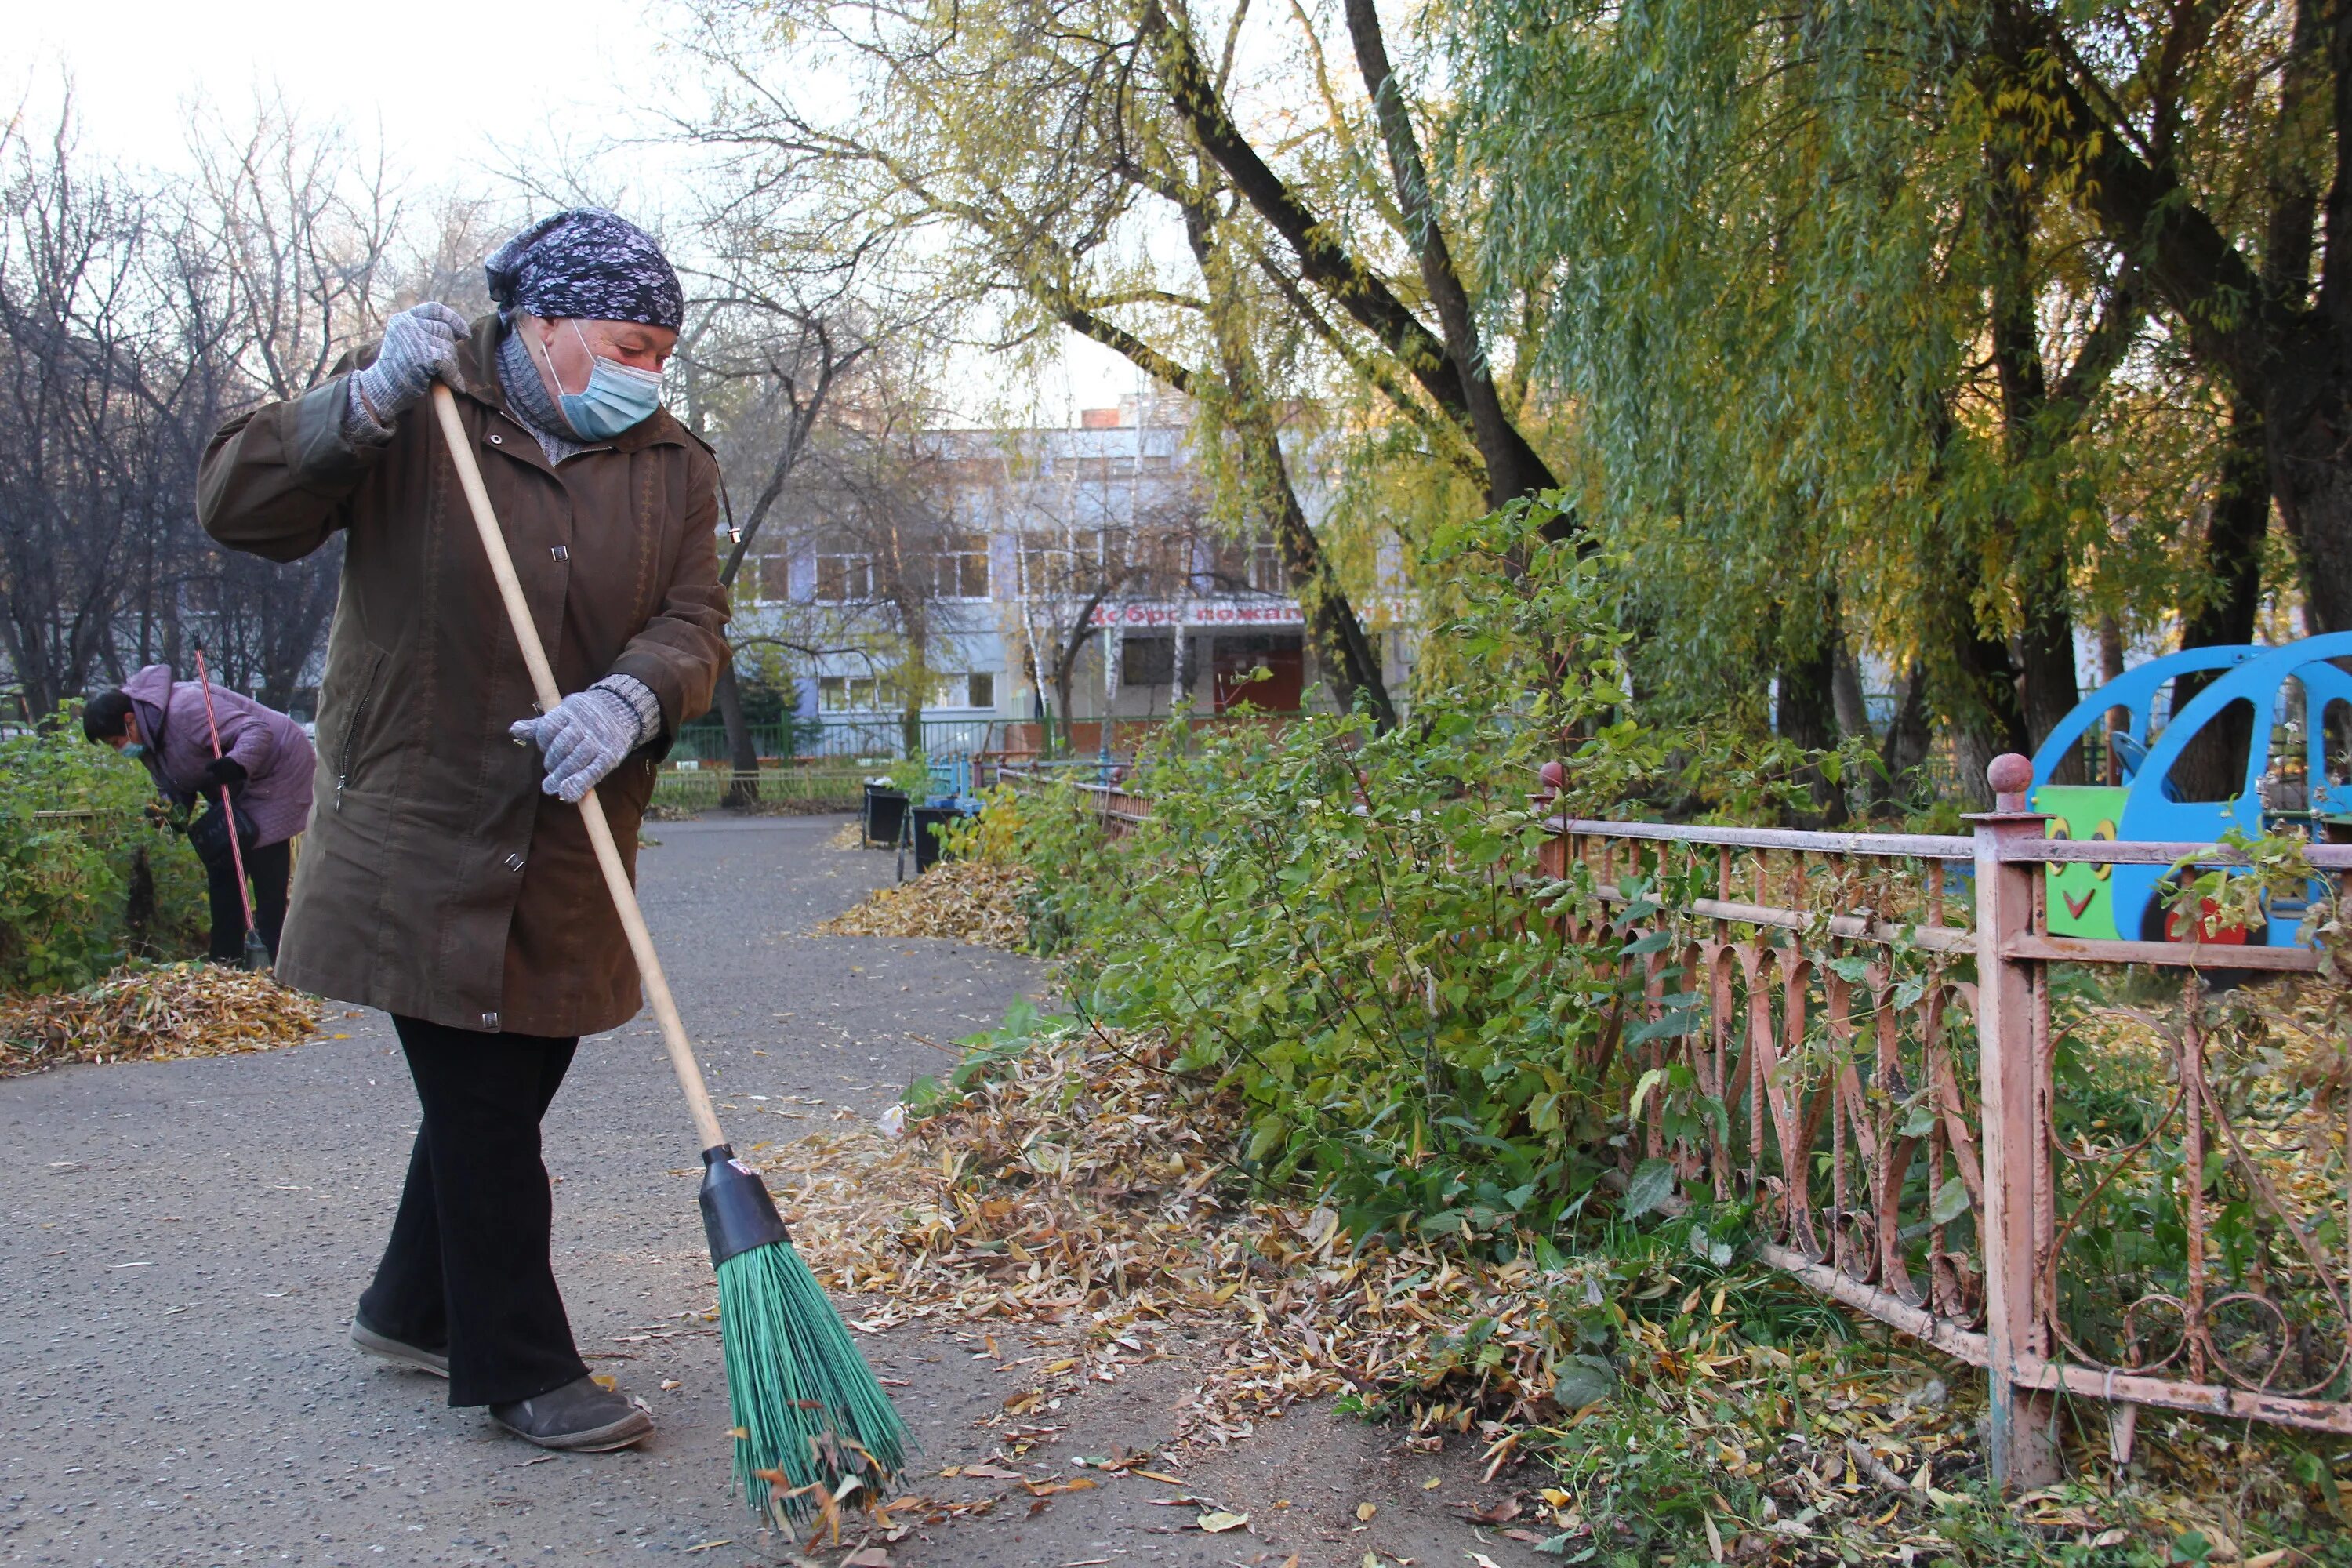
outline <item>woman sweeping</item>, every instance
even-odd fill
[[[705,710],[724,650],[713,458],[657,402],[661,373],[683,318],[679,282],[651,237],[610,212],[579,208],[541,221],[504,245],[488,265],[495,313],[471,324],[436,302],[394,316],[381,345],[356,353],[310,393],[229,422],[212,441],[200,471],[199,515],[218,542],[277,560],[298,559],[342,531],[347,552],[320,702],[316,801],[276,970],[286,984],[392,1014],[424,1112],[388,1246],[351,1331],[360,1349],[449,1378],[452,1405],[487,1405],[497,1422],[541,1447],[594,1451],[639,1442],[651,1429],[642,1410],[591,1380],[574,1344],[550,1260],[551,1201],[539,1127],[583,1035],[615,1028],[639,1009],[638,976],[573,804],[593,787],[629,856],[658,760],[680,724]],[[450,384],[565,699],[541,717],[425,396],[436,379]]]

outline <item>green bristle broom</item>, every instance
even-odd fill
[[[718,1121],[599,799],[592,789],[578,805],[699,1136],[706,1172],[699,1199],[719,1284],[721,1331],[736,1439],[736,1473],[750,1503],[765,1520],[826,1512],[862,1488],[869,1503],[887,1496],[903,1470],[909,1441],[904,1424],[806,1264],[794,1250],[761,1176],[735,1155]],[[552,710],[561,698],[450,390],[436,384],[432,401],[543,712]]]

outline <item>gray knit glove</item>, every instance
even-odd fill
[[[551,713],[513,723],[509,732],[517,742],[538,744],[542,752],[545,774],[541,787],[545,794],[576,804],[633,751],[658,734],[662,721],[658,700],[650,689],[634,677],[616,673],[562,700]]]
[[[468,334],[470,324],[453,309],[436,301],[426,301],[390,317],[377,358],[353,376],[354,394],[361,405],[359,412],[387,427],[397,415],[425,395],[436,374],[447,378],[455,374],[457,344]]]

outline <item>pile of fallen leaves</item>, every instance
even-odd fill
[[[320,1012],[318,999],[280,986],[268,975],[199,962],[160,966],[126,966],[82,991],[52,996],[0,998],[0,1072],[35,1071],[56,1064],[221,1056],[297,1044],[313,1033]]]
[[[973,859],[941,860],[910,881],[879,889],[856,907],[814,928],[812,934],[940,938],[1015,950],[1026,947],[1029,927],[1020,901],[1032,879],[1020,868]]]
[[[1696,1289],[1655,1258],[1634,1273],[1606,1255],[1494,1263],[1414,1245],[1356,1251],[1331,1209],[1287,1205],[1252,1193],[1229,1164],[1243,1122],[1237,1098],[1170,1068],[1172,1050],[1151,1037],[1099,1028],[1045,1039],[987,1065],[960,1097],[907,1121],[902,1136],[864,1126],[825,1131],[764,1158],[800,1248],[868,1333],[913,1321],[1027,1328],[1062,1344],[989,1421],[1011,1453],[1041,1439],[1076,1390],[1158,1357],[1156,1336],[1176,1328],[1210,1345],[1201,1381],[1177,1405],[1168,1452],[1232,1441],[1304,1398],[1341,1394],[1409,1422],[1412,1447],[1476,1442],[1490,1480],[1517,1459],[1554,1467],[1559,1486],[1531,1485],[1483,1523],[1570,1560],[1640,1545],[1624,1521],[1662,1481],[1682,1490],[1716,1560],[1823,1564],[1913,1549],[1927,1562],[1956,1538],[1997,1530],[2015,1545],[2118,1540],[2220,1523],[2193,1493],[2139,1485],[2119,1498],[2091,1485],[2034,1495],[2022,1515],[1990,1508],[1968,1489],[1982,1479],[1974,1379],[1884,1342],[1863,1355],[1832,1337],[1794,1349],[1748,1342],[1718,1285]],[[2163,1450],[2178,1482],[2195,1479],[2178,1461],[2198,1447],[2196,1424],[2165,1421]],[[1672,1476],[1647,1477],[1626,1462],[1644,1450],[1667,1456]],[[2143,1463],[2162,1444],[2150,1421],[2142,1425]]]
[[[1096,1028],[1042,1042],[973,1084],[961,1100],[908,1121],[900,1139],[866,1128],[819,1133],[767,1158],[800,1249],[833,1286],[862,1299],[857,1326],[870,1332],[914,1320],[1083,1327],[1092,1342],[1066,1381],[1105,1378],[1142,1326],[1185,1321],[1224,1336],[1220,1367],[1177,1414],[1178,1442],[1220,1444],[1250,1435],[1256,1418],[1310,1397],[1344,1393],[1407,1408],[1423,1429],[1485,1434],[1493,1468],[1507,1461],[1528,1425],[1558,1421],[1611,1398],[1617,1374],[1580,1348],[1581,1326],[1612,1284],[1605,1259],[1574,1258],[1544,1270],[1526,1259],[1483,1263],[1417,1245],[1357,1252],[1330,1208],[1292,1206],[1249,1196],[1228,1164],[1241,1124],[1238,1097],[1167,1068],[1173,1050],[1151,1036]],[[1671,1363],[1727,1377],[1749,1349],[1675,1349],[1657,1344]],[[1046,1402],[1043,1388],[1006,1406],[1017,1417]]]
[[[866,847],[863,818],[854,818],[842,824],[824,840],[824,848],[835,851],[850,851]]]

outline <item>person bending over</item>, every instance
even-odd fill
[[[250,831],[238,836],[257,932],[273,956],[278,948],[288,905],[291,840],[303,830],[310,809],[315,763],[312,745],[295,720],[225,687],[211,687],[212,717],[218,726],[221,754],[215,758],[203,689],[197,681],[174,682],[169,666],[158,664],[138,669],[121,689],[97,693],[82,708],[85,737],[142,761],[162,794],[184,807],[203,800],[215,813],[224,786]],[[206,868],[210,922],[208,958],[233,965],[244,958],[245,910],[226,833],[191,832]]]

